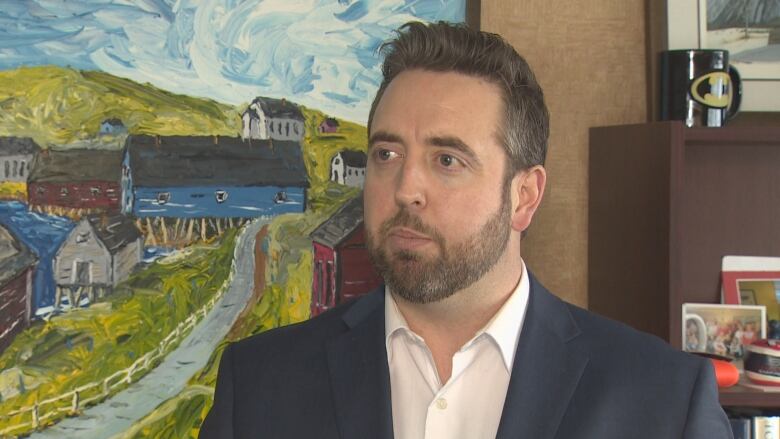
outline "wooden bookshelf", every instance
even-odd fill
[[[719,277],[722,257],[726,255],[780,256],[780,126],[759,127],[741,126],[718,128],[685,128],[681,122],[657,122],[644,124],[594,128],[590,129],[588,291],[590,309],[665,339],[677,348],[681,347],[681,308],[683,303],[720,303]],[[780,393],[769,393],[736,386],[721,393],[721,401],[724,406],[780,407]]]

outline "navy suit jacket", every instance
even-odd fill
[[[496,438],[600,438],[682,438],[711,439],[732,438],[728,421],[720,405],[712,367],[709,361],[675,350],[661,340],[561,301],[530,276],[530,298]],[[382,287],[360,299],[305,322],[273,330],[229,345],[222,354],[213,406],[201,429],[200,438],[288,438],[393,439],[389,374],[385,344],[384,319],[384,292]]]

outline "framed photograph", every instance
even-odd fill
[[[682,309],[682,345],[684,351],[709,353],[727,357],[740,361],[744,355],[744,346],[762,338],[766,338],[766,310],[764,306],[705,304],[684,303]]]
[[[739,70],[743,81],[743,97],[741,111],[780,111],[780,100],[776,99],[780,94],[780,0],[733,2],[714,0],[676,0],[667,2],[668,32],[668,46],[669,50],[694,48],[711,49],[724,49],[729,51],[731,64]],[[766,7],[760,7],[764,3],[772,3]]]
[[[768,323],[775,319],[780,326],[780,258],[772,257],[727,256],[723,257],[721,277],[722,283],[722,300],[723,304],[742,305],[762,305],[766,307],[766,315]]]

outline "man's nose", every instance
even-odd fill
[[[427,204],[426,195],[426,184],[425,171],[423,166],[415,160],[410,160],[406,157],[397,177],[395,195],[396,203],[400,206],[408,209],[413,212],[422,208]]]

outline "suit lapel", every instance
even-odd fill
[[[530,298],[517,349],[498,432],[497,439],[522,438],[544,439],[553,438],[588,361],[587,355],[578,352],[574,340],[580,332],[566,305],[547,291],[530,275]]]
[[[344,314],[343,319],[349,330],[333,340],[327,347],[328,362],[338,425],[342,439],[355,439],[370,438],[393,439],[389,375],[385,343],[384,320],[384,290],[380,288],[359,301]]]

